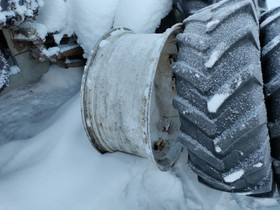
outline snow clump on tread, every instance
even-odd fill
[[[272,185],[272,176],[270,154],[270,147],[267,126],[266,110],[264,102],[262,77],[260,60],[259,27],[256,9],[251,0],[225,0],[205,8],[184,21],[185,27],[184,33],[177,36],[177,42],[179,46],[179,52],[178,61],[172,65],[176,78],[178,95],[174,100],[174,106],[179,111],[181,123],[181,130],[178,136],[182,143],[187,146],[189,155],[189,166],[198,174],[200,181],[214,188],[225,191],[252,194],[261,194],[271,191]],[[214,98],[219,98],[215,103]]]

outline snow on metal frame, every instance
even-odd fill
[[[4,0],[0,1],[0,29],[7,24],[10,26],[20,25],[19,24],[26,20],[33,20],[35,15],[38,13],[39,8],[43,6],[43,1],[41,0],[9,0],[3,1]]]

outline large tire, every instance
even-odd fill
[[[259,194],[270,192],[272,188],[272,176],[269,139],[267,125],[266,109],[264,104],[263,87],[260,59],[260,48],[258,32],[259,26],[255,8],[251,0],[226,0],[206,8],[195,14],[184,21],[185,28],[184,33],[177,36],[179,51],[178,61],[172,65],[176,77],[178,96],[174,100],[174,106],[180,114],[181,128],[178,137],[188,150],[189,158],[189,165],[199,177],[200,181],[213,188],[229,192],[237,192],[249,194]]]
[[[9,72],[9,66],[7,61],[5,57],[1,51],[0,49],[0,92],[6,87],[7,87],[9,80],[9,75],[8,70]]]
[[[280,137],[280,7],[279,7],[267,12],[263,14],[260,19],[261,23],[260,25],[261,33],[262,57],[262,67],[263,71],[265,88],[266,104],[268,112],[268,125],[270,133],[272,157],[275,158],[274,163],[274,171],[276,175],[278,185],[278,189],[280,189]]]
[[[174,4],[179,11],[186,17],[195,13],[199,10],[210,5],[210,3],[211,5],[213,0],[173,0]]]
[[[199,10],[208,6],[214,3],[220,2],[222,0],[173,0],[174,4],[179,11],[186,17],[187,17],[195,13]],[[267,7],[266,0],[253,0],[259,11],[259,13],[262,13],[266,11],[267,9]]]
[[[259,10],[261,14],[267,11],[267,4],[266,0],[259,0],[257,1]]]

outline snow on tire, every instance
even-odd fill
[[[174,4],[179,11],[187,17],[192,14],[196,13],[197,11],[214,3],[216,3],[221,1],[223,0],[173,0]],[[259,13],[263,13],[267,8],[266,0],[253,0],[254,3],[257,8],[258,8],[259,12]]]
[[[6,59],[1,51],[0,52],[0,92],[8,85],[9,79],[8,80],[9,76],[8,70],[9,72],[9,66]]]
[[[260,19],[261,23],[260,25],[261,33],[262,57],[262,65],[266,100],[266,104],[268,112],[268,125],[270,133],[272,157],[276,159],[274,162],[274,167],[278,180],[278,185],[280,185],[280,120],[280,7],[279,7],[267,12],[263,14]]]
[[[260,48],[258,32],[259,27],[256,10],[251,0],[225,0],[204,9],[195,14],[184,21],[185,28],[184,33],[177,36],[177,41],[179,48],[178,61],[172,65],[176,78],[178,95],[174,100],[174,106],[180,114],[181,127],[178,137],[188,150],[189,160],[189,165],[199,177],[200,181],[216,189],[231,192],[240,192],[248,194],[261,194],[271,191],[272,185],[272,175],[270,155],[270,148],[267,124],[266,110],[264,102],[262,77],[260,59]]]
[[[174,4],[181,13],[185,15],[185,17],[187,17],[192,14],[193,14],[199,10],[205,7],[211,5],[213,0],[209,1],[210,0],[173,0]]]

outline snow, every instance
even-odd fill
[[[244,173],[244,170],[242,169],[237,171],[236,171],[224,177],[224,181],[228,183],[231,183],[236,181],[242,177]]]
[[[215,146],[215,151],[219,153],[222,151],[221,147],[217,146]]]
[[[76,68],[62,69],[55,66],[51,66],[48,73],[42,77],[39,83],[27,85],[0,97],[0,125],[1,129],[0,142],[0,146],[10,141],[20,139],[27,139],[41,132],[50,123],[49,118],[53,116],[55,110],[59,107],[75,94],[79,92],[81,80],[80,79],[82,72],[82,68]]]
[[[1,27],[0,25],[1,30],[4,25],[12,19],[13,20],[10,24],[14,25],[18,25],[25,20],[29,18],[32,18],[39,8],[43,6],[43,1],[41,0],[28,0],[24,1],[18,0],[10,0],[8,4],[7,1],[2,3],[0,9],[1,12],[0,17]]]
[[[102,209],[135,209],[162,209],[167,206],[171,209],[179,209],[175,206],[180,205],[183,194],[181,184],[176,177],[166,174],[162,174],[147,161],[143,159],[131,157],[119,153],[102,156],[93,150],[86,137],[83,130],[80,118],[79,101],[78,94],[69,104],[67,110],[61,110],[63,117],[56,122],[47,130],[41,134],[18,146],[18,150],[10,160],[7,166],[2,167],[2,180],[0,188],[5,191],[0,192],[0,209]],[[5,202],[11,198],[19,202]],[[10,191],[16,194],[12,194],[3,189],[15,189]],[[16,169],[18,173],[13,173]],[[8,149],[4,146],[3,150]]]
[[[48,49],[43,49],[42,53],[46,56],[49,57],[51,57],[55,55],[58,55],[60,51],[60,48],[58,47],[52,47]]]
[[[14,65],[15,66],[11,66],[10,65],[9,70],[8,74],[9,72],[9,76],[16,74],[18,74],[20,72],[20,68],[18,66]]]
[[[210,31],[217,26],[220,22],[219,20],[213,20],[215,21],[211,21],[207,24],[206,28],[207,27],[206,31]]]
[[[278,199],[263,199],[247,197],[216,191],[198,183],[197,178],[187,167],[187,151],[183,153],[173,170],[166,172],[161,172],[150,160],[122,153],[109,153],[102,155],[97,152],[89,142],[83,128],[80,110],[80,100],[77,85],[80,85],[81,73],[81,68],[61,69],[55,66],[51,66],[50,71],[37,83],[27,87],[18,89],[5,96],[0,97],[1,113],[0,120],[1,132],[5,131],[14,130],[13,138],[9,137],[9,141],[0,144],[0,209],[11,210],[20,210],[24,209],[33,210],[59,210],[63,209],[72,210],[80,209],[87,210],[97,209],[101,210],[118,209],[126,210],[131,209],[159,210],[166,209],[202,209],[206,210],[219,209],[238,210],[249,209],[279,209]],[[227,179],[231,181],[238,178],[241,174],[232,174]],[[34,118],[34,117],[45,111],[47,116]],[[62,97],[65,103],[61,106]],[[4,110],[8,110],[8,106],[10,110],[5,114]]]
[[[78,38],[77,42],[79,43],[84,50],[84,57],[87,57],[99,39],[108,31],[112,28],[122,27],[126,27],[131,29],[138,33],[153,33],[159,25],[162,18],[166,17],[172,6],[172,0],[144,0],[140,1],[134,0],[105,0],[107,1],[94,0],[90,1],[84,0],[77,1],[73,0],[63,1],[65,0],[49,0],[44,2],[44,6],[40,10],[35,22],[24,23],[22,27],[35,27],[39,36],[44,40],[48,32],[55,33],[54,37],[56,42],[59,43],[64,34],[71,35],[76,34]]]
[[[117,10],[114,22],[114,28],[125,27],[130,29],[137,33],[153,33],[160,24],[160,20],[168,14],[172,7],[172,1],[168,0],[140,0],[142,1],[134,0],[121,0]]]
[[[78,68],[62,69],[52,66],[49,72],[37,83],[15,90],[4,96],[0,97],[0,125],[1,129],[0,142],[0,210],[46,210],[77,209],[88,210],[97,209],[101,210],[114,209],[136,209],[155,210],[170,209],[174,210],[185,209],[221,210],[225,209],[232,210],[279,209],[279,198],[266,199],[249,197],[216,191],[198,183],[196,175],[187,168],[187,151],[183,153],[173,169],[168,172],[161,172],[147,159],[120,153],[109,153],[102,155],[97,152],[89,142],[83,128],[80,111],[79,91],[82,69]],[[122,22],[126,24],[139,23],[134,30],[144,30],[138,33],[154,30],[160,19],[167,11],[159,12],[161,7],[158,0],[148,1],[140,7],[133,7],[132,1],[124,0],[90,1],[58,0],[47,0],[35,24],[39,33],[43,38],[49,30],[53,32],[60,31],[55,36],[58,43],[64,33],[69,34],[79,31],[85,36],[80,36],[78,41],[88,54],[102,34],[118,23]],[[215,113],[227,97],[228,93],[221,93],[213,96],[208,103],[208,111]],[[240,169],[224,177],[225,181],[230,183],[242,178],[244,170]],[[153,7],[156,15],[154,17],[144,12],[152,2],[158,2],[157,7]],[[124,7],[125,1],[138,15],[133,17]],[[269,5],[280,5],[278,0],[269,0]],[[98,13],[102,11],[113,12],[108,15]],[[261,167],[263,163],[257,162],[253,167]],[[81,11],[87,9],[84,20]],[[156,18],[146,24],[142,23],[149,20],[148,18]],[[215,146],[216,152],[222,151],[220,147]],[[168,1],[162,0],[162,4],[168,5]],[[143,19],[136,17],[143,13]],[[129,18],[125,20],[124,11]],[[94,14],[101,17],[93,19]],[[82,21],[87,23],[78,25]]]
[[[263,198],[265,199],[257,200],[256,199],[256,204],[258,204],[258,203],[266,206],[267,207],[273,207],[274,205],[274,208],[276,204],[277,206],[277,201],[275,199]]]
[[[40,9],[39,14],[36,18],[36,23],[41,23],[43,28],[44,26],[46,31],[53,32],[60,31],[63,25],[65,26],[66,25],[68,20],[67,15],[67,6],[66,1],[60,0],[46,0],[48,1],[44,1],[44,6]],[[41,31],[44,29],[40,29],[37,31]],[[44,38],[43,32],[42,34],[43,38]]]
[[[212,54],[210,56],[209,60],[205,63],[205,67],[208,68],[212,68],[215,63],[216,63],[219,58],[220,54],[220,51],[216,50],[214,50]]]
[[[106,40],[102,40],[99,45],[100,48],[104,47],[107,43],[108,45],[108,41]]]
[[[11,209],[58,209],[74,209],[160,209],[182,209],[184,206],[184,196],[182,184],[179,178],[170,173],[164,173],[160,171],[147,159],[136,157],[121,153],[100,155],[90,144],[84,131],[81,118],[79,94],[75,94],[72,99],[59,109],[56,113],[50,124],[44,131],[34,136],[27,140],[19,140],[12,141],[0,147],[0,209],[10,210]],[[58,73],[53,73],[48,77],[55,77]]]
[[[69,42],[68,44],[58,45],[59,49],[60,47],[60,52],[64,53],[65,52],[71,50],[75,48],[78,48],[79,46],[80,45],[73,43],[75,42]]]
[[[264,164],[260,162],[255,164],[254,163],[253,167],[258,168],[262,167],[263,165]]]
[[[5,22],[6,21],[6,18],[5,15],[2,12],[0,13],[0,22]],[[0,10],[1,11],[1,10]]]
[[[280,6],[280,1],[278,0],[267,0],[267,5],[269,10],[270,9]]]
[[[226,93],[222,93],[220,94],[215,94],[207,103],[207,107],[209,112],[214,113],[216,113],[219,108],[229,96],[231,94]]]
[[[59,53],[63,53],[72,49],[79,47],[79,45],[74,43],[70,43],[68,44],[62,45],[58,45],[58,47],[51,47],[47,49],[43,49],[42,52],[45,56],[50,58],[51,57],[55,55],[59,55]]]
[[[70,13],[75,14],[70,21],[71,23],[71,27],[78,38],[78,42],[85,51],[85,57],[87,57],[99,39],[108,31],[112,28],[114,21],[114,17],[120,0],[109,0],[105,1],[95,0],[92,1],[84,0],[79,1],[73,0],[72,1],[68,1],[69,3],[70,10],[68,10]]]

